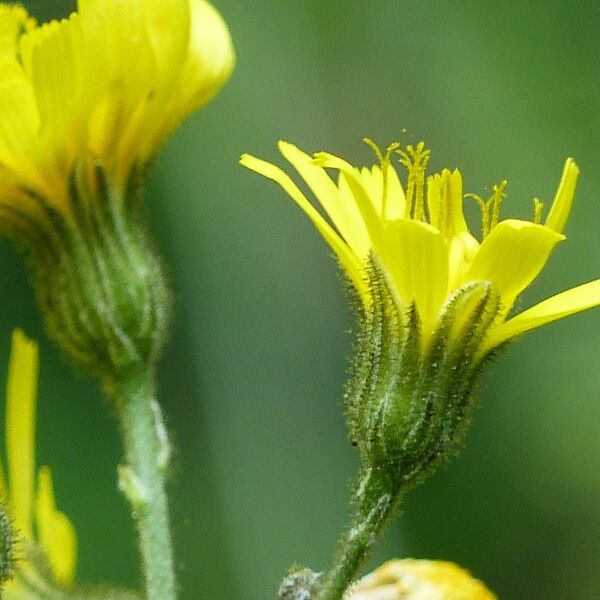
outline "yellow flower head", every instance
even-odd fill
[[[67,19],[37,26],[22,7],[0,4],[0,201],[6,212],[21,211],[34,194],[61,211],[69,213],[68,180],[76,159],[89,156],[103,167],[113,185],[124,187],[134,167],[144,167],[170,133],[192,112],[210,100],[230,75],[234,62],[234,54],[228,30],[218,12],[204,0],[78,0],[78,10]]]
[[[429,154],[423,143],[400,150],[396,143],[383,153],[367,139],[376,152],[380,163],[371,167],[355,168],[341,158],[322,152],[311,157],[287,142],[279,142],[279,149],[317,198],[326,217],[312,205],[292,179],[276,166],[246,154],[240,159],[243,165],[277,182],[307,214],[336,255],[367,308],[373,300],[366,267],[373,257],[387,277],[396,300],[404,307],[414,306],[420,319],[424,339],[428,339],[436,328],[443,308],[458,290],[475,283],[488,283],[499,298],[498,315],[481,344],[484,353],[523,332],[568,315],[600,304],[600,280],[561,293],[511,318],[507,318],[516,298],[540,273],[556,244],[565,238],[563,231],[570,212],[579,173],[579,169],[572,159],[567,159],[552,207],[542,223],[543,203],[535,199],[533,221],[500,218],[500,209],[506,186],[505,181],[494,187],[490,199],[463,193],[463,179],[460,171],[444,169],[441,173],[426,177]],[[463,201],[469,195],[481,205],[482,227],[481,237],[472,235],[463,214]],[[406,186],[402,186],[392,159],[395,153],[408,172]],[[333,181],[325,169],[337,170],[338,178]]]
[[[365,478],[376,491],[380,485],[394,498],[432,472],[441,460],[455,453],[466,432],[474,404],[476,382],[491,352],[518,334],[570,314],[600,304],[600,280],[563,292],[511,318],[510,312],[518,295],[537,277],[556,244],[565,238],[563,231],[569,215],[579,172],[574,160],[568,159],[551,208],[544,221],[541,201],[535,200],[532,221],[499,218],[506,181],[495,186],[489,199],[472,196],[482,210],[481,236],[472,235],[463,212],[463,181],[460,171],[447,169],[429,177],[425,173],[430,154],[423,143],[400,150],[396,143],[383,153],[368,139],[377,156],[378,164],[360,169],[331,154],[319,153],[311,157],[289,143],[280,142],[279,149],[321,204],[318,211],[283,169],[245,154],[241,164],[278,183],[307,214],[336,255],[360,298],[361,322],[353,359],[353,375],[346,389],[347,417],[351,439],[363,455]],[[409,174],[403,187],[392,160],[396,153]],[[338,172],[334,181],[326,169]]]
[[[390,561],[359,581],[347,595],[346,600],[496,600],[496,596],[486,588],[484,584],[474,578],[465,570],[450,562],[406,559]]]
[[[48,567],[54,583],[60,587],[69,586],[73,582],[76,563],[76,532],[69,518],[58,510],[55,504],[51,470],[47,466],[40,467],[36,479],[35,452],[35,412],[38,369],[38,346],[17,329],[13,334],[12,351],[7,382],[6,429],[7,477],[0,467],[0,494],[12,517],[17,540],[15,577],[6,585],[5,594],[7,599],[20,599],[22,590],[47,584],[43,582],[37,568],[30,560],[38,557],[40,549]]]

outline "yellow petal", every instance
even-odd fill
[[[372,168],[364,167],[359,171],[365,188],[368,192],[377,212],[382,219],[391,220],[402,218],[404,214],[405,204],[405,196],[395,167],[389,161],[386,165],[386,173],[385,178],[388,183],[384,191],[384,176],[382,167],[375,164]],[[385,207],[383,206],[385,198]]]
[[[39,123],[35,100],[31,86],[24,78],[8,78],[0,81],[0,163],[23,177],[27,183],[32,184],[33,175],[31,165],[33,154],[33,141],[37,138]]]
[[[142,5],[142,11],[149,39],[155,59],[157,70],[157,87],[172,91],[172,84],[179,74],[182,66],[187,57],[190,40],[191,26],[191,9],[189,0],[170,0],[166,2],[162,0],[143,0],[138,3]]]
[[[229,31],[219,12],[209,3],[204,0],[188,0],[191,13],[191,24],[189,42],[186,57],[182,64],[179,77],[168,102],[159,118],[158,125],[142,150],[143,155],[151,156],[168,135],[192,112],[211,100],[231,75],[235,64],[235,52]]]
[[[36,343],[29,339],[19,330],[15,330],[13,334],[7,386],[6,439],[12,513],[16,527],[25,539],[33,540],[32,529],[32,517],[34,492],[35,446],[35,410],[38,373],[38,348]]]
[[[600,279],[558,294],[528,309],[494,329],[486,342],[486,351],[525,332],[562,318],[591,308],[600,305]]]
[[[15,59],[18,40],[23,31],[31,30],[35,25],[35,19],[31,18],[23,7],[18,5],[14,5],[0,4],[0,56],[6,56]]]
[[[315,153],[314,160],[315,164],[325,168],[331,168],[339,170],[341,174],[345,179],[352,193],[371,241],[371,245],[375,247],[375,239],[380,238],[383,234],[383,225],[380,213],[377,208],[379,202],[372,199],[369,191],[365,186],[364,178],[358,170],[344,160],[334,155],[324,152]]]
[[[140,130],[140,106],[147,110],[149,98],[156,96],[161,84],[157,62],[145,23],[144,6],[140,0],[80,0],[79,5],[79,18],[81,25],[81,53],[83,80],[80,97],[76,99],[74,120],[84,122],[86,134],[81,134],[90,150],[104,161],[112,177],[121,186],[137,155],[131,147],[131,136],[135,135],[139,145],[142,141]],[[135,114],[136,122],[131,126]],[[155,120],[153,126],[159,126]],[[163,96],[162,109],[165,103]]]
[[[181,82],[187,86],[187,95],[191,104],[183,110],[190,111],[194,110],[211,99],[230,76],[235,63],[235,53],[229,31],[220,13],[208,2],[204,0],[190,0],[191,14],[191,26],[190,41],[187,58],[182,74],[183,78]]]
[[[278,145],[279,149],[284,156],[294,167],[306,182],[325,210],[338,231],[358,256],[366,258],[370,249],[370,244],[366,228],[362,220],[360,212],[352,195],[341,194],[339,189],[322,167],[315,165],[311,156],[303,152],[295,146],[281,140]]]
[[[463,210],[463,189],[462,176],[458,168],[452,172],[445,168],[443,171],[428,178],[428,206],[431,224],[440,230],[447,239],[467,233],[468,229]]]
[[[399,296],[406,305],[415,303],[425,330],[433,323],[446,297],[448,285],[448,250],[441,233],[431,225],[418,221],[400,219],[386,224],[384,242],[374,248],[398,289]]]
[[[568,158],[565,164],[560,182],[556,193],[555,198],[546,222],[547,227],[559,233],[564,231],[571,209],[579,175],[579,168],[572,158]]]
[[[341,264],[357,289],[362,294],[366,294],[366,287],[362,270],[364,264],[340,237],[306,198],[290,177],[279,168],[272,164],[244,153],[239,161],[242,165],[278,183],[282,188],[297,204],[303,210],[338,257]]]
[[[529,222],[516,220],[505,220],[497,225],[483,241],[465,277],[465,281],[490,281],[498,293],[511,305],[515,297],[532,282],[542,269],[556,243],[564,239],[564,236],[546,227]]]
[[[51,471],[48,467],[42,467],[39,472],[38,485],[38,491],[36,501],[36,524],[39,544],[45,550],[52,573],[55,581],[61,585],[69,585],[73,582],[75,573],[77,550],[77,539],[74,526],[65,514],[56,510]]]

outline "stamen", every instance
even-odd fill
[[[399,142],[394,142],[388,146],[384,155],[376,143],[371,139],[365,137],[363,140],[373,151],[379,162],[382,172],[382,195],[381,214],[384,220],[387,212],[388,185],[389,175],[389,168],[391,161],[391,156],[393,152],[397,150],[400,146]]]
[[[481,210],[482,216],[482,241],[489,234],[490,230],[490,211],[491,205],[490,201],[484,201],[481,196],[473,193],[468,193],[464,195],[465,199],[469,198],[475,200],[479,206]]]
[[[416,220],[425,220],[424,199],[424,192],[425,172],[430,156],[431,151],[425,148],[424,142],[419,142],[415,149],[412,145],[407,146],[406,151],[396,150],[400,158],[400,162],[408,171],[408,176],[405,211],[405,219],[412,218]]]
[[[538,198],[534,198],[533,201],[534,209],[534,213],[533,222],[536,224],[541,224],[542,218],[543,217],[544,203],[539,200]]]
[[[493,186],[493,193],[485,202],[482,197],[476,194],[470,193],[465,194],[463,198],[470,198],[475,200],[478,204],[482,213],[482,239],[486,238],[499,221],[501,204],[506,195],[505,191],[508,181],[504,180],[500,183]]]
[[[505,190],[508,182],[504,179],[501,183],[493,186],[493,194],[489,201],[492,205],[492,213],[490,227],[490,231],[498,224],[500,215],[500,207],[502,202],[506,195]]]

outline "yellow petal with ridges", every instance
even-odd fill
[[[400,219],[387,223],[383,241],[380,245],[374,246],[375,252],[381,259],[397,287],[399,296],[408,307],[414,301],[426,332],[432,325],[446,296],[448,287],[448,250],[442,235],[436,228],[424,222]]]
[[[600,279],[579,286],[558,294],[524,311],[495,328],[491,333],[485,345],[486,351],[525,332],[562,318],[600,305]]]
[[[497,292],[511,304],[516,296],[532,282],[546,263],[553,248],[564,236],[544,226],[525,221],[515,220],[505,220],[497,225],[484,240],[478,250],[465,276],[465,281],[490,281]]]
[[[462,175],[458,169],[451,172],[448,168],[428,178],[427,195],[428,207],[431,224],[438,228],[444,235],[446,239],[468,233],[468,229],[463,210],[463,190]]]
[[[562,175],[555,197],[553,204],[547,218],[546,226],[555,231],[561,233],[564,231],[571,209],[576,189],[580,171],[576,163],[572,158],[567,158]]]
[[[36,500],[36,516],[37,538],[41,547],[45,550],[54,580],[61,585],[69,585],[73,583],[75,573],[77,550],[77,539],[74,526],[65,514],[56,509],[51,470],[47,467],[40,467],[38,479],[38,490]]]
[[[281,140],[278,145],[279,149],[283,155],[298,172],[326,211],[337,230],[358,256],[367,257],[370,247],[368,234],[353,196],[352,195],[350,203],[348,195],[342,196],[339,189],[322,167],[315,165],[311,156],[303,152],[296,146]]]
[[[29,339],[19,330],[14,330],[12,338],[12,346],[7,385],[6,438],[9,482],[12,513],[16,527],[27,541],[33,539],[32,523],[35,477],[35,422],[36,392],[38,376],[38,348],[36,343]]]
[[[363,272],[363,263],[306,198],[289,176],[278,167],[266,161],[259,159],[248,154],[244,154],[240,159],[240,163],[247,168],[256,172],[263,176],[276,182],[297,204],[307,215],[322,236],[336,254],[341,264],[356,287],[363,296],[367,293]]]

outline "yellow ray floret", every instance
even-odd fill
[[[76,158],[90,154],[100,162],[115,185],[125,185],[132,168],[147,163],[168,135],[192,112],[211,99],[228,77],[234,65],[234,54],[228,30],[218,12],[204,0],[78,0],[78,11],[67,19],[37,26],[22,8],[0,4],[0,201],[16,201],[17,190],[25,188],[42,196],[63,211],[68,211],[67,178]]]
[[[472,282],[488,282],[500,299],[500,312],[483,343],[483,349],[487,351],[523,332],[560,318],[600,304],[600,280],[558,295],[512,318],[507,317],[517,297],[540,273],[557,243],[565,239],[563,232],[570,213],[580,170],[572,159],[567,159],[557,191],[546,220],[542,225],[543,202],[534,199],[534,220],[501,219],[500,211],[506,188],[506,180],[495,186],[489,200],[464,192],[461,171],[445,169],[427,178],[426,169],[430,154],[423,143],[400,150],[395,143],[384,153],[374,146],[380,165],[358,169],[339,157],[323,152],[310,156],[288,142],[279,142],[279,149],[310,189],[323,212],[316,209],[288,175],[278,167],[247,154],[242,155],[241,164],[277,182],[307,214],[337,256],[366,306],[372,302],[365,272],[369,262],[374,256],[391,283],[398,298],[406,307],[414,305],[420,318],[425,338],[434,331],[443,306],[456,290]],[[470,231],[462,209],[465,196],[475,198],[482,210],[482,233],[479,238]],[[395,151],[399,156],[399,162],[408,172],[406,187],[402,186],[391,157]],[[328,170],[338,171],[338,180],[330,178]]]
[[[27,564],[27,549],[36,546],[41,549],[47,561],[55,583],[61,586],[69,585],[73,582],[76,564],[76,532],[70,520],[62,513],[56,509],[51,470],[41,466],[36,483],[35,436],[36,394],[38,371],[38,345],[17,329],[13,335],[12,350],[8,377],[6,419],[6,450],[8,462],[7,474],[2,470],[0,486],[7,501],[18,536],[18,544],[21,549],[20,555],[25,559],[18,564],[16,577],[8,583],[6,590],[10,598],[21,589],[19,574],[31,572],[31,565]]]
[[[357,583],[346,596],[346,600],[496,600],[496,596],[481,582],[475,579],[465,570],[450,562],[406,559],[389,561]]]

